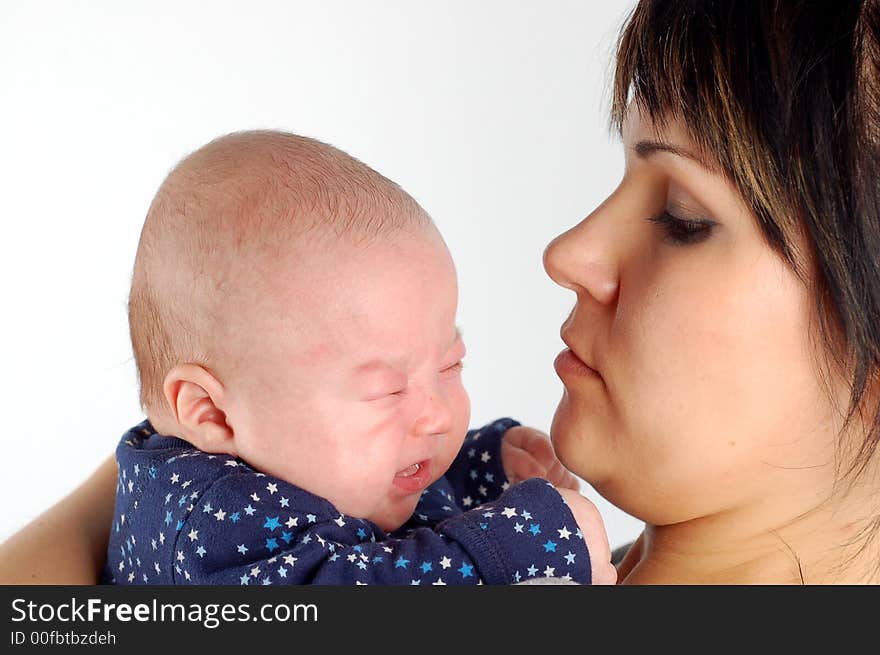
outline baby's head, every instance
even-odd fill
[[[465,348],[456,327],[457,281],[451,256],[431,219],[403,189],[351,156],[321,142],[285,133],[263,131],[233,134],[213,141],[183,160],[167,177],[150,206],[138,247],[129,305],[129,319],[144,408],[159,433],[178,435],[202,450],[238,456],[260,470],[329,499],[342,513],[371,520],[387,531],[398,527],[410,516],[422,490],[445,472],[461,446],[471,409],[459,375]]]

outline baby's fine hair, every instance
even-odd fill
[[[167,176],[152,201],[142,229],[135,261],[128,306],[129,328],[139,381],[141,406],[149,413],[163,410],[163,379],[179,363],[196,363],[211,369],[224,351],[215,345],[222,334],[223,320],[236,293],[260,294],[262,272],[270,271],[274,262],[281,261],[294,245],[304,245],[297,253],[331,246],[334,240],[344,239],[360,243],[385,237],[404,228],[431,223],[431,219],[411,196],[393,182],[347,153],[317,140],[285,132],[264,130],[233,133],[217,138],[181,160]]]

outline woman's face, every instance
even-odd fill
[[[616,190],[583,221],[554,240],[545,250],[545,269],[557,283],[576,292],[576,303],[561,332],[572,354],[563,353],[555,363],[565,388],[550,431],[560,459],[614,504],[649,523],[663,525],[759,504],[807,481],[811,467],[827,464],[832,456],[835,421],[819,379],[809,336],[812,312],[809,291],[764,240],[754,217],[727,179],[701,164],[681,125],[673,122],[660,132],[633,107],[624,126],[625,176]]]

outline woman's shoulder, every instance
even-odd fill
[[[611,563],[616,566],[620,564],[628,551],[633,545],[636,542],[632,541],[618,547],[612,550],[611,555]]]

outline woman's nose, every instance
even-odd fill
[[[544,268],[550,277],[559,285],[574,291],[578,294],[587,293],[602,303],[610,303],[616,295],[618,284],[618,268],[615,257],[613,244],[603,225],[599,224],[603,217],[598,216],[599,209],[577,225],[557,237],[546,247],[543,257]]]

